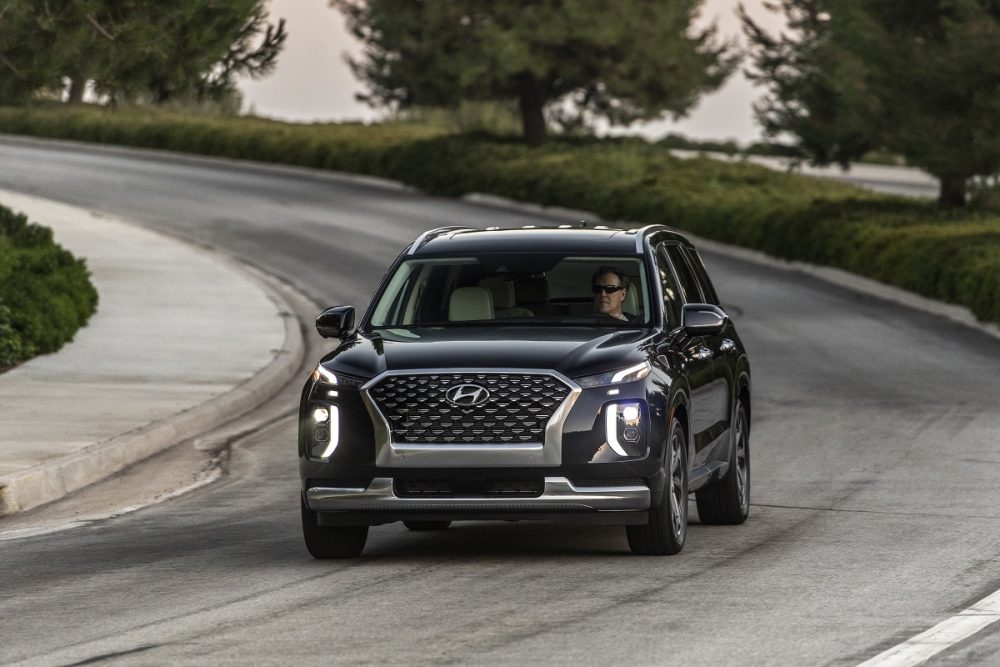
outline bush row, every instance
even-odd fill
[[[967,306],[983,321],[1000,322],[1000,217],[970,212],[945,212],[928,203],[875,194],[842,183],[777,172],[746,163],[726,163],[705,158],[684,160],[673,157],[662,147],[637,139],[556,139],[539,148],[529,148],[512,139],[475,135],[444,134],[440,129],[400,124],[366,125],[354,124],[298,125],[247,118],[216,118],[147,111],[114,112],[92,109],[45,108],[32,110],[0,108],[0,131],[167,149],[368,174],[400,180],[434,194],[453,196],[476,191],[549,205],[591,210],[608,219],[665,224],[713,239],[757,249],[779,257],[838,267],[934,298]]]
[[[97,307],[98,295],[89,278],[85,263],[54,242],[50,228],[28,222],[26,217],[0,205],[0,371],[39,354],[53,352],[72,339],[78,329],[84,326]]]

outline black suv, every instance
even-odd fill
[[[629,546],[637,554],[674,554],[682,549],[688,527],[688,492],[695,492],[699,518],[703,524],[740,524],[749,510],[750,371],[745,350],[690,241],[662,226],[628,229],[564,226],[511,229],[440,228],[421,235],[392,265],[356,327],[353,306],[330,307],[316,319],[319,334],[342,342],[318,364],[303,389],[299,417],[302,520],[306,546],[314,558],[355,557],[363,550],[370,526],[402,520],[411,530],[444,529],[454,520],[538,520],[626,526]]]

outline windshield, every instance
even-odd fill
[[[648,324],[650,320],[647,276],[641,256],[580,256],[545,253],[523,253],[518,255],[494,254],[407,259],[399,265],[375,304],[369,323],[371,328],[392,328],[454,326],[491,324],[532,325],[635,326]]]

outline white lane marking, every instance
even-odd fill
[[[148,502],[127,507],[106,513],[84,516],[65,523],[42,525],[0,532],[0,542],[21,539],[65,531],[84,526],[94,522],[122,516],[144,508],[152,506],[180,496],[214,482],[222,476],[222,468],[214,467],[200,478],[188,485],[153,499]]]
[[[862,663],[858,667],[910,667],[921,664],[937,654],[983,630],[1000,620],[1000,589],[954,616],[894,647]]]

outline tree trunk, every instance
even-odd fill
[[[540,86],[533,76],[527,75],[522,78],[520,85],[519,103],[522,120],[523,136],[527,145],[536,146],[543,144],[548,136],[543,112],[545,99]]]
[[[83,75],[71,77],[68,93],[67,103],[74,104],[82,103],[87,80]]]
[[[967,186],[967,177],[953,174],[940,175],[940,186],[938,202],[941,207],[948,208],[957,208],[962,207],[966,204]]]

